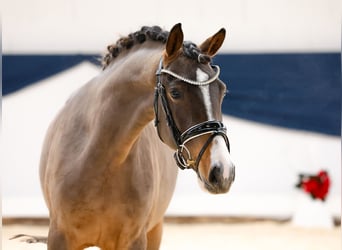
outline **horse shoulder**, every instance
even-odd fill
[[[178,169],[174,162],[173,156],[173,151],[168,146],[161,142],[156,132],[153,121],[146,126],[142,132],[138,143],[136,147],[140,151],[135,153],[136,157],[144,158],[135,167],[141,172],[145,174],[149,174],[153,184],[153,188],[149,195],[151,196],[151,206],[149,214],[149,227],[152,227],[158,223],[164,215],[167,208],[172,197],[177,179]],[[144,179],[147,184],[149,179]],[[148,160],[146,159],[146,155],[148,155]]]

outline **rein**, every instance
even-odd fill
[[[179,130],[174,120],[167,100],[165,87],[161,81],[160,77],[162,73],[168,74],[180,80],[189,84],[199,86],[208,85],[213,82],[218,78],[220,72],[220,68],[214,64],[212,67],[217,70],[215,76],[206,81],[200,82],[194,81],[183,77],[173,72],[163,68],[163,62],[161,58],[156,74],[156,82],[154,102],[155,120],[155,125],[157,128],[159,138],[163,141],[160,135],[158,126],[159,122],[159,115],[158,100],[161,99],[161,103],[166,116],[167,125],[169,126],[175,143],[177,145],[177,149],[174,155],[177,164],[182,170],[194,167],[198,170],[198,165],[205,151],[212,141],[215,136],[219,135],[223,137],[229,152],[230,152],[230,146],[228,138],[226,134],[226,126],[220,121],[215,120],[207,121],[197,124],[189,128],[182,133]],[[208,134],[210,135],[206,142],[203,146],[195,160],[192,157],[190,152],[186,146],[186,143],[196,138]],[[186,158],[184,157],[184,153],[186,153]]]

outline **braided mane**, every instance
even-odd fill
[[[115,44],[107,45],[107,53],[103,56],[102,61],[103,70],[104,69],[113,62],[118,55],[123,51],[132,48],[136,44],[141,44],[148,40],[153,41],[157,41],[165,44],[169,35],[169,31],[162,30],[159,26],[143,26],[140,30],[129,34],[128,36],[118,39]],[[184,41],[183,46],[183,51],[184,55],[190,58],[197,60],[201,63],[207,63],[211,61],[210,57],[201,53],[200,49],[193,43],[188,41]]]

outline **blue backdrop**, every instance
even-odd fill
[[[223,113],[259,122],[280,126],[334,135],[341,135],[341,59],[339,53],[317,53],[315,54],[220,54],[214,58],[214,63],[221,66],[221,78],[227,85],[230,92],[225,99],[223,105]],[[57,73],[86,60],[98,64],[99,55],[3,55],[3,95],[9,94],[37,81]]]

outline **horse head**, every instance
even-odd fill
[[[199,46],[189,42],[184,42],[181,24],[177,24],[170,30],[165,49],[156,74],[157,84],[155,95],[155,102],[156,124],[159,136],[161,140],[176,151],[175,156],[177,164],[181,169],[190,168],[197,172],[200,186],[211,193],[227,193],[235,177],[235,168],[231,159],[229,142],[226,132],[226,128],[222,122],[222,113],[221,109],[223,98],[226,92],[226,86],[219,78],[219,67],[211,64],[211,60],[223,43],[225,36],[225,29],[221,29],[214,35],[206,40]],[[163,112],[166,119],[159,119]]]

